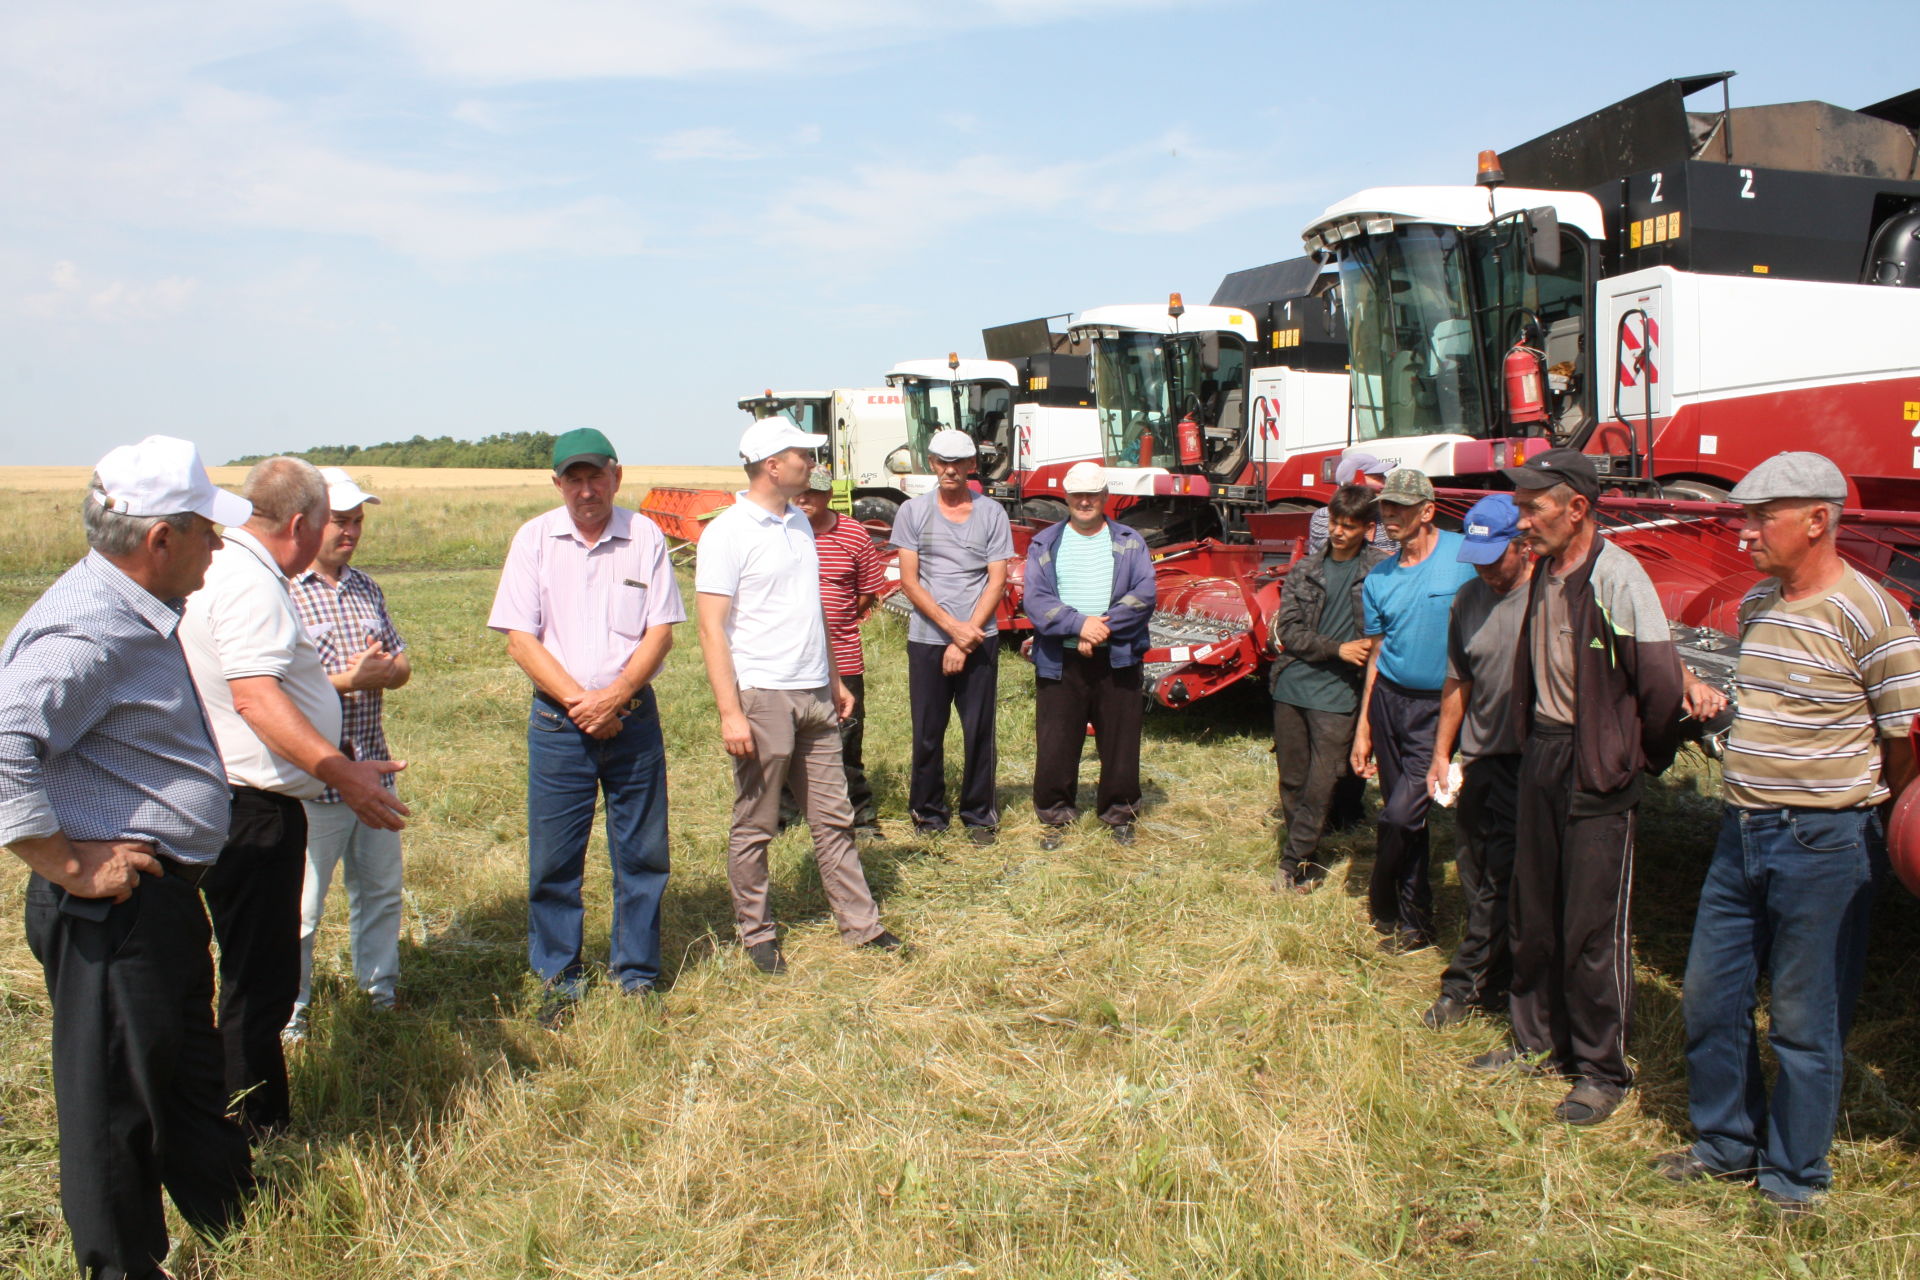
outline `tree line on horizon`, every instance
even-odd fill
[[[545,432],[496,433],[474,441],[459,440],[448,436],[429,438],[418,434],[406,441],[369,445],[325,445],[289,453],[319,466],[332,465],[525,469],[550,467],[555,435]],[[228,465],[250,465],[270,455],[258,454],[234,458]]]

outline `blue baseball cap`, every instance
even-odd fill
[[[1499,560],[1518,533],[1519,512],[1512,496],[1506,493],[1493,493],[1479,500],[1468,512],[1463,521],[1463,541],[1457,556],[1457,561],[1478,565],[1490,565]]]

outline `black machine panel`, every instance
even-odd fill
[[[1012,358],[1011,362],[1020,371],[1021,389],[1015,394],[1016,401],[1046,406],[1093,407],[1094,397],[1091,388],[1091,359],[1085,355],[1040,354]]]
[[[1608,275],[1654,265],[1712,274],[1763,275],[1843,283],[1858,282],[1874,232],[1885,220],[1920,203],[1920,141],[1912,122],[1920,119],[1920,91],[1855,112],[1819,102],[1797,102],[1689,114],[1683,99],[1702,89],[1725,84],[1731,72],[1670,80],[1500,154],[1508,184],[1555,190],[1586,190],[1601,203],[1609,230],[1603,269]]]
[[[1309,257],[1302,257],[1230,273],[1223,278],[1210,304],[1249,310],[1259,323],[1259,339],[1249,354],[1249,364],[1261,367],[1281,366],[1319,372],[1345,372],[1348,366],[1347,341],[1344,314],[1340,306],[1336,275]]]

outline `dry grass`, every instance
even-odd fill
[[[664,925],[673,988],[656,1008],[597,989],[563,1034],[539,1032],[524,966],[524,684],[482,623],[494,572],[415,565],[382,575],[420,674],[392,703],[394,742],[413,761],[404,1013],[375,1019],[344,983],[344,902],[322,938],[316,1034],[294,1065],[299,1131],[262,1157],[271,1191],[237,1241],[185,1247],[182,1274],[277,1278],[759,1276],[1071,1277],[1524,1276],[1891,1276],[1920,1273],[1920,1211],[1915,1210],[1915,910],[1903,899],[1883,910],[1837,1164],[1841,1189],[1818,1219],[1781,1228],[1734,1188],[1673,1189],[1643,1167],[1685,1135],[1676,980],[1714,811],[1711,773],[1694,768],[1656,789],[1641,853],[1641,1090],[1624,1114],[1595,1133],[1552,1124],[1550,1084],[1473,1078],[1458,1063],[1500,1039],[1490,1022],[1435,1036],[1417,1025],[1441,966],[1433,954],[1390,960],[1374,950],[1360,894],[1372,839],[1352,840],[1328,890],[1304,901],[1270,895],[1272,774],[1258,699],[1218,700],[1189,715],[1150,717],[1145,769],[1152,810],[1132,850],[1082,828],[1058,854],[1040,854],[1023,786],[1032,765],[1031,669],[1003,659],[1000,730],[1005,823],[998,848],[893,840],[865,852],[886,920],[919,949],[906,961],[841,949],[799,834],[776,844],[775,881],[793,972],[765,980],[732,947],[722,852],[730,790],[691,631],[662,679],[676,867]],[[29,1277],[69,1274],[58,1215],[44,994],[19,932],[19,876],[0,911],[0,1261]],[[900,834],[907,738],[901,625],[885,616],[872,623],[869,749],[884,812]],[[367,556],[384,561],[433,500],[370,524]],[[589,947],[605,954],[607,873],[589,875]],[[0,593],[0,622],[10,621],[32,594],[20,578]]]

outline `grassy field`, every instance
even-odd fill
[[[563,1033],[538,1030],[524,956],[524,681],[483,624],[500,553],[515,521],[547,501],[535,490],[514,505],[423,488],[374,512],[361,557],[380,573],[418,674],[389,704],[410,803],[402,1013],[373,1016],[345,980],[343,893],[320,943],[315,1033],[293,1062],[297,1132],[261,1153],[267,1191],[242,1234],[218,1250],[188,1241],[175,1259],[180,1275],[287,1279],[423,1277],[858,1276],[864,1277],[1891,1276],[1919,1274],[1920,910],[1896,889],[1880,912],[1836,1157],[1839,1190],[1812,1220],[1782,1226],[1737,1187],[1672,1188],[1645,1163],[1687,1139],[1677,997],[1694,898],[1717,813],[1715,773],[1694,759],[1653,789],[1640,847],[1638,1091],[1614,1121],[1588,1132],[1550,1121],[1562,1085],[1475,1077],[1459,1064],[1503,1037],[1492,1021],[1433,1035],[1418,1024],[1444,961],[1433,953],[1390,959],[1374,949],[1362,898],[1372,836],[1350,839],[1329,888],[1306,900],[1271,895],[1273,767],[1258,696],[1219,698],[1188,714],[1150,716],[1144,769],[1151,809],[1131,850],[1082,828],[1059,853],[1039,854],[1027,791],[1033,740],[1030,667],[1003,657],[1000,713],[1002,832],[998,847],[909,840],[903,816],[907,744],[902,626],[883,616],[869,626],[869,751],[890,839],[864,852],[885,921],[917,948],[904,960],[840,948],[800,833],[775,845],[775,893],[793,969],[778,980],[754,972],[734,945],[722,857],[731,785],[690,627],[658,685],[670,754],[675,872],[664,919],[671,990],[655,1008],[597,989]],[[0,896],[0,1269],[37,1278],[71,1274],[58,1205],[45,991],[20,931],[21,873]],[[0,493],[0,623],[11,624],[53,573],[30,499]],[[597,840],[588,880],[590,951],[605,954],[607,876]],[[1448,863],[1440,898],[1450,941],[1459,897]],[[51,520],[76,523],[66,493]]]

